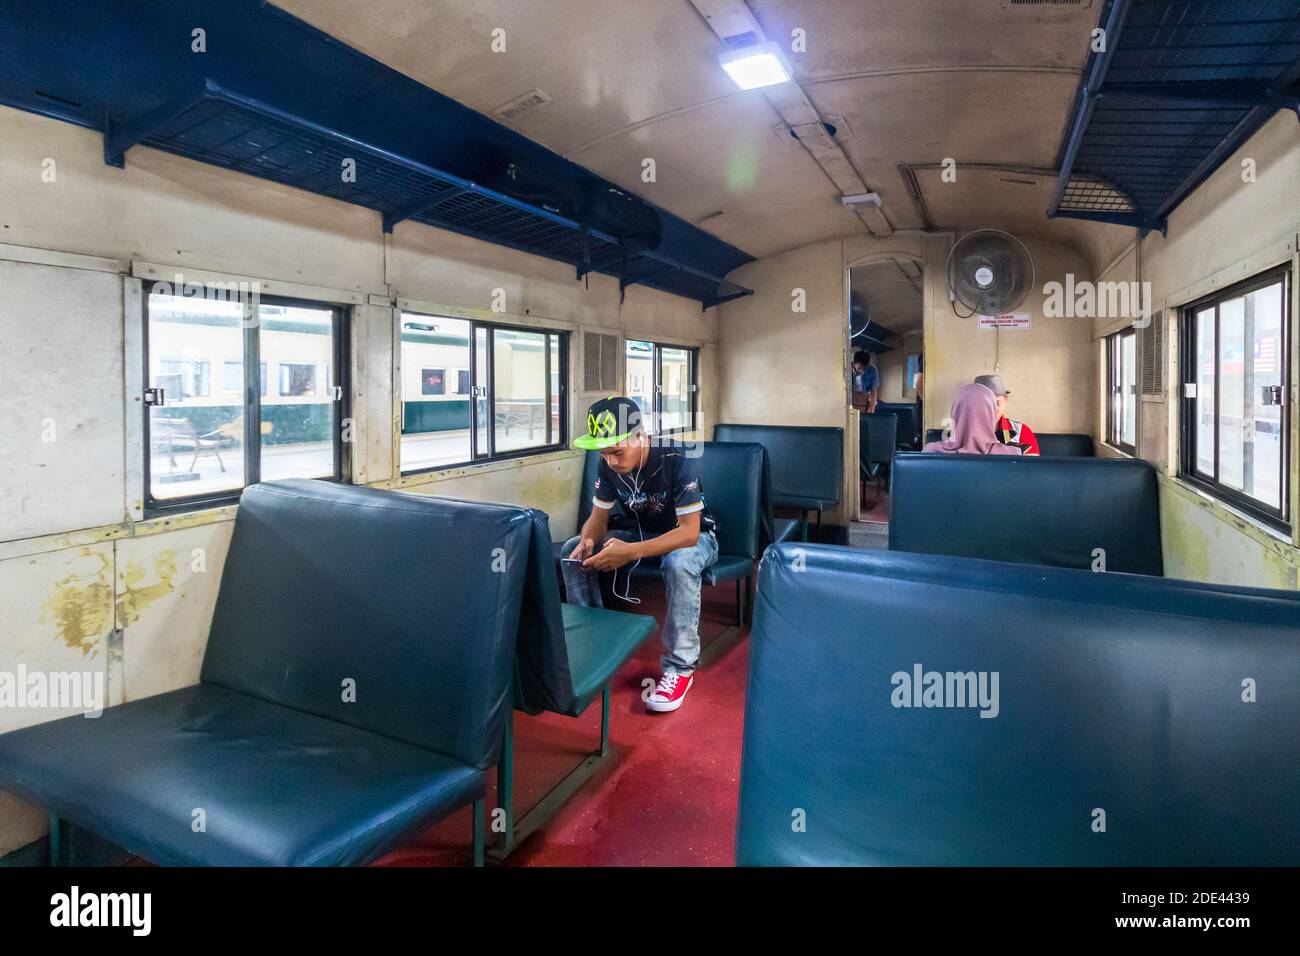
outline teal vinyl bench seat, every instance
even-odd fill
[[[524,509],[387,492],[327,482],[296,479],[252,485],[243,492],[222,576],[198,685],[108,708],[99,718],[70,717],[0,735],[0,786],[50,812],[53,862],[60,862],[64,819],[90,830],[137,856],[164,865],[330,865],[367,863],[458,809],[473,804],[475,861],[482,861],[486,769],[496,762],[510,711],[511,680],[530,543],[530,514]]]

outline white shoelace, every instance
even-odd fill
[[[665,672],[662,676],[657,687],[658,692],[668,695],[672,695],[678,682],[680,675],[675,672]]]

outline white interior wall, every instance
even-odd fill
[[[1282,263],[1292,263],[1292,449],[1290,465],[1293,503],[1300,485],[1296,448],[1300,441],[1300,416],[1296,415],[1300,301],[1294,281],[1300,267],[1296,241],[1300,226],[1300,139],[1294,114],[1281,110],[1170,214],[1167,234],[1149,233],[1141,243],[1141,279],[1151,283],[1152,310],[1161,312],[1166,345],[1165,394],[1140,398],[1138,452],[1162,473],[1161,510],[1166,575],[1220,583],[1295,588],[1300,570],[1300,534],[1282,538],[1178,479],[1178,332],[1181,307]],[[1136,251],[1131,247],[1104,270],[1098,281],[1129,282],[1139,279]],[[1092,325],[1097,339],[1131,325],[1131,320],[1098,318]],[[1105,380],[1104,354],[1099,342],[1092,352],[1098,397]],[[1096,409],[1099,440],[1105,430],[1100,400]],[[1119,456],[1124,453],[1099,444],[1104,454]],[[1243,174],[1252,167],[1253,181]]]
[[[233,507],[140,521],[141,486],[129,419],[140,407],[127,392],[138,361],[138,277],[151,262],[192,275],[198,270],[264,281],[267,292],[284,283],[335,290],[356,300],[352,321],[353,479],[383,487],[526,504],[548,511],[557,540],[574,529],[580,455],[569,451],[402,478],[394,471],[397,410],[394,393],[394,297],[405,297],[466,314],[523,324],[549,323],[572,332],[595,328],[699,348],[702,420],[711,428],[716,406],[716,322],[698,303],[634,285],[620,305],[617,280],[598,275],[578,283],[571,267],[416,224],[402,223],[387,242],[375,212],[143,148],[130,150],[124,170],[104,165],[100,134],[7,108],[0,112],[0,382],[0,413],[11,426],[0,431],[0,660],[0,670],[93,670],[103,672],[113,704],[195,683],[232,525]],[[45,829],[44,815],[0,794],[0,856],[37,838]],[[47,710],[0,709],[0,731],[60,716]],[[570,382],[581,384],[581,342],[575,334],[570,351]],[[569,403],[575,425],[584,421],[587,396],[575,390]],[[493,289],[505,289],[505,313],[490,313]],[[44,160],[54,159],[55,180],[41,180]]]

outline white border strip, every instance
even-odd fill
[[[261,277],[238,275],[178,265],[169,265],[136,260],[131,261],[131,275],[144,281],[171,281],[180,274],[186,281],[205,282],[256,282],[263,294],[338,304],[365,305],[369,294],[358,290],[346,290],[320,286],[300,284]]]

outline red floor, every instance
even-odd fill
[[[889,505],[890,497],[888,492],[878,493],[874,480],[868,482],[865,494],[861,499],[860,521],[885,523],[889,522],[890,509]]]
[[[514,850],[505,866],[729,866],[733,862],[744,700],[749,649],[747,632],[701,670],[681,709],[671,714],[647,714],[641,699],[643,678],[658,679],[659,636],[655,632],[614,679],[610,725],[611,757],[549,822]],[[599,700],[580,719],[515,714],[515,802],[517,815],[530,807],[599,744]],[[471,810],[466,808],[404,847],[385,856],[376,865],[412,866],[467,865],[471,860]],[[701,632],[705,644],[735,621],[735,590],[733,584],[704,589]],[[660,582],[638,581],[632,593],[645,601],[636,611],[663,619],[663,588]],[[495,803],[495,770],[489,772],[488,814]]]

